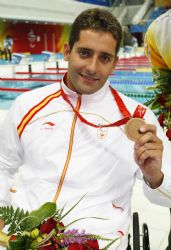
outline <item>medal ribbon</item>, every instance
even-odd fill
[[[134,112],[133,117],[143,118],[145,114],[146,110],[146,108],[140,105],[138,105]]]
[[[97,125],[88,121],[76,110],[66,94],[65,94],[63,90],[61,90],[61,93],[63,98],[71,107],[74,112],[80,120],[82,122],[88,125],[96,128],[111,127],[120,126],[126,124],[128,120],[132,117],[130,113],[127,109],[121,98],[115,89],[113,89],[110,85],[110,89],[114,97],[119,109],[124,117],[124,118],[115,122],[109,124],[101,125]]]

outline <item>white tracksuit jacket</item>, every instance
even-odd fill
[[[97,216],[108,220],[87,219],[82,220],[71,226],[93,233],[106,235],[108,234],[112,237],[121,236],[120,231],[125,235],[113,245],[111,249],[125,250],[127,234],[131,216],[131,199],[133,187],[137,176],[141,179],[141,173],[134,160],[133,153],[134,143],[127,138],[124,132],[124,125],[120,127],[100,128],[94,128],[80,121],[71,108],[61,95],[61,87],[73,105],[77,108],[82,116],[89,121],[99,125],[111,123],[123,118],[107,83],[95,94],[81,96],[81,106],[79,107],[77,94],[66,87],[62,81],[61,85],[57,83],[27,92],[16,99],[0,129],[0,204],[10,204],[29,210],[37,208],[44,202],[56,200],[59,208],[66,204],[66,211],[84,195],[87,194],[83,199],[65,219],[64,224],[70,222],[76,218]],[[153,202],[166,206],[171,207],[171,147],[156,119],[155,115],[147,108],[144,118],[148,123],[156,124],[158,136],[164,141],[163,167],[164,179],[160,188],[152,190],[144,182],[144,190],[147,197]],[[119,95],[132,115],[138,104],[137,102],[121,94]],[[13,176],[17,172],[17,180],[13,181]]]

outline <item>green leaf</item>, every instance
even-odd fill
[[[116,241],[120,238],[119,237],[113,240],[111,240],[111,242],[106,246],[101,250],[105,250],[109,249],[109,247],[113,245],[115,241]]]
[[[5,224],[5,225],[9,225],[8,232],[8,234],[13,234],[22,231],[22,228],[19,226],[18,225],[23,219],[24,218],[28,216],[28,211],[24,212],[24,210],[22,209],[17,208],[15,211],[12,206],[10,206],[5,207],[0,207],[0,218],[4,220]]]
[[[87,193],[81,197],[78,201],[79,202],[76,202],[64,215],[59,219],[61,220],[73,210],[81,201],[87,194]]]
[[[71,222],[64,227],[66,228],[75,223],[81,220],[88,219],[92,219],[105,220],[109,220],[107,218],[97,217],[82,217],[84,218],[79,218]]]
[[[15,240],[10,240],[8,245],[9,249],[10,250],[26,250],[26,243],[27,237],[20,237]]]
[[[48,233],[44,239],[41,239],[43,240],[38,243],[36,244],[35,245],[36,248],[44,246],[42,245],[44,244],[55,234],[55,230],[53,229],[49,234]]]
[[[53,217],[55,215],[57,208],[56,209],[56,204],[52,202],[48,202],[44,204],[39,208],[37,209],[32,211],[21,223],[24,228],[25,231],[29,231],[38,226],[42,223],[42,221],[50,217]]]

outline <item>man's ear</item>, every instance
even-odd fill
[[[70,48],[69,44],[67,43],[65,43],[64,46],[64,60],[67,61],[69,60],[69,56],[71,51]]]

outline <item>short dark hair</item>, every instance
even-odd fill
[[[69,44],[71,49],[73,48],[75,41],[76,43],[79,39],[80,31],[90,29],[99,32],[110,32],[116,41],[116,54],[118,53],[120,46],[120,45],[122,38],[122,29],[120,24],[116,18],[112,13],[105,9],[96,8],[92,8],[84,11],[80,14],[78,16],[75,20],[71,28],[69,40]]]

